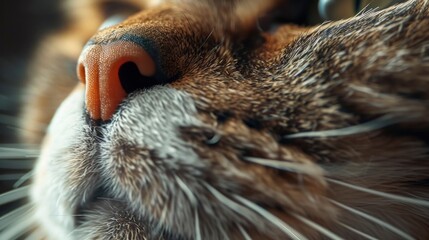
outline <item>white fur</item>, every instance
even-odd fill
[[[73,211],[80,205],[88,201],[91,195],[100,184],[110,187],[111,195],[117,195],[130,190],[121,188],[115,181],[120,176],[115,176],[107,169],[118,160],[111,148],[120,139],[135,144],[139,147],[154,150],[161,159],[170,159],[168,163],[173,170],[180,165],[191,165],[194,170],[201,164],[196,153],[181,139],[177,130],[179,126],[202,125],[196,118],[196,109],[193,100],[186,94],[165,86],[159,86],[133,95],[121,105],[122,109],[114,117],[112,122],[101,128],[102,132],[100,143],[96,143],[95,139],[99,137],[87,125],[84,119],[83,91],[74,92],[63,102],[56,114],[50,126],[41,155],[36,167],[35,182],[32,192],[32,200],[36,206],[37,216],[45,229],[53,239],[66,239],[73,236]],[[88,169],[88,166],[100,166],[100,171]],[[76,179],[75,173],[82,177]]]
[[[67,179],[64,179],[65,173],[68,169],[64,167],[68,160],[65,154],[70,147],[71,143],[75,142],[76,138],[79,134],[79,126],[83,125],[82,111],[83,109],[83,92],[74,92],[62,103],[55,115],[49,127],[47,137],[45,138],[42,151],[35,168],[35,177],[31,195],[32,200],[36,206],[36,215],[47,233],[54,239],[60,239],[68,235],[72,227],[72,213],[71,204],[65,195],[71,194],[67,186]]]

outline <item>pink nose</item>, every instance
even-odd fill
[[[149,81],[155,75],[156,67],[154,60],[151,57],[142,47],[132,42],[122,40],[104,44],[90,45],[84,49],[78,61],[77,71],[78,77],[86,86],[85,99],[86,108],[91,118],[95,120],[101,120],[105,121],[110,119],[120,104],[131,90],[128,86],[138,86],[137,81]],[[138,71],[140,76],[136,76],[135,71]]]

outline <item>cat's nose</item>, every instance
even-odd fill
[[[105,121],[110,119],[122,101],[126,98],[127,94],[136,90],[150,87],[154,85],[159,84],[155,78],[156,66],[154,61],[144,48],[133,42],[121,40],[109,43],[92,45],[85,47],[78,61],[77,71],[78,77],[86,86],[85,99],[85,104],[91,118],[95,120],[101,120]]]

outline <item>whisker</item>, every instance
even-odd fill
[[[6,192],[0,195],[0,206],[10,202],[16,201],[16,200],[24,198],[28,196],[29,188],[29,186],[25,186]]]
[[[200,222],[199,224],[198,210],[199,209],[195,208],[195,238],[196,240],[200,240],[202,239],[201,237]]]
[[[217,190],[213,187],[206,183],[204,183],[205,186],[216,199],[225,206],[229,208],[237,213],[250,220],[248,216],[252,216],[252,212],[250,210],[243,206],[230,199]]]
[[[201,49],[207,42],[212,35],[214,31],[214,28],[212,28],[211,32],[210,32],[203,42],[198,49],[197,51],[198,53]]]
[[[208,184],[204,184],[205,186],[213,195],[217,199],[224,205],[234,211],[250,220],[249,216],[251,216],[253,212],[252,212],[247,208],[240,204],[234,201],[227,197],[216,189]]]
[[[419,199],[414,199],[407,197],[397,195],[383,192],[358,186],[344,182],[337,180],[327,178],[327,181],[350,188],[356,190],[371,194],[389,199],[393,200],[414,205],[418,205],[426,207],[429,207],[429,201],[427,201]]]
[[[364,6],[357,14],[356,12],[356,16],[361,16],[375,12],[376,10],[369,7],[369,5]]]
[[[249,217],[253,216],[253,212],[252,212],[247,208],[230,199],[217,190],[213,187],[206,183],[204,183],[205,187],[210,191],[213,196],[217,199],[224,205],[239,214],[248,219],[249,220],[253,220]],[[239,225],[239,229],[246,239],[246,234],[251,239],[248,235],[246,231]],[[300,239],[306,239],[298,233],[296,234],[302,238]],[[287,227],[291,228],[290,227],[284,223]],[[282,222],[279,218],[278,220]],[[288,232],[287,234],[289,236],[290,236]],[[283,229],[280,230],[284,231]],[[275,215],[274,218],[276,218]]]
[[[33,171],[29,171],[20,178],[14,183],[13,187],[16,188],[20,187],[21,185],[32,177],[34,172]]]
[[[243,229],[241,225],[238,225],[238,227],[240,231],[243,236],[244,240],[252,240],[252,239],[247,232]]]
[[[34,159],[28,160],[18,159],[20,160],[4,160],[2,156],[0,156],[0,169],[7,169],[24,170],[28,170],[32,168],[33,168],[34,163]]]
[[[7,147],[3,146],[5,147],[0,147],[0,155],[1,159],[14,158],[36,158],[40,153],[40,151],[35,149],[20,148],[14,147]]]
[[[283,136],[284,139],[307,138],[311,137],[316,138],[334,137],[345,136],[364,133],[369,132],[389,126],[395,124],[405,121],[405,118],[400,118],[389,115],[386,115],[379,118],[363,123],[348,127],[338,129],[319,131],[302,132]]]
[[[178,184],[180,188],[185,194],[188,198],[190,202],[191,202],[193,206],[196,206],[197,204],[197,200],[191,189],[178,177],[176,175],[175,179]]]
[[[164,206],[162,212],[161,211],[161,216],[159,222],[160,223],[164,224],[166,221],[167,213],[168,209],[167,206]]]
[[[249,209],[234,201],[227,197],[217,190],[208,184],[204,184],[206,188],[210,191],[213,196],[217,199],[224,205],[237,213],[249,219],[249,216],[253,215],[252,214],[252,213]]]
[[[314,222],[299,215],[295,214],[292,215],[309,226],[318,231],[327,237],[334,240],[341,240],[344,239],[340,237],[324,227]]]
[[[7,148],[20,149],[31,150],[36,151],[36,150],[38,147],[39,146],[35,144],[17,143],[0,143],[0,148]]]
[[[192,191],[179,177],[175,176],[175,179],[180,188],[185,194],[189,200],[193,207],[194,205],[195,209],[195,217],[194,215],[195,223],[195,239],[197,240],[201,240],[201,233],[199,220],[197,204],[198,203],[196,198]]]
[[[361,231],[351,227],[343,223],[339,222],[340,225],[357,234],[367,239],[372,240],[378,240],[378,239],[371,236]]]
[[[4,181],[17,180],[21,178],[24,174],[0,174],[0,181]]]
[[[13,222],[10,223],[8,227],[3,230],[0,235],[0,239],[16,239],[31,230],[31,226],[35,223],[35,221],[34,217],[30,217],[32,216],[28,210],[27,211],[26,215],[22,215]]]
[[[17,208],[6,214],[0,217],[0,232],[11,224],[17,223],[17,220],[21,218],[24,215],[30,210],[34,207],[30,204],[26,204],[22,206]],[[6,238],[1,238],[0,236],[0,239],[4,239]]]
[[[261,165],[281,170],[290,171],[290,172],[307,174],[312,175],[323,175],[324,171],[319,168],[317,168],[311,165],[307,164],[296,163],[278,160],[265,159],[253,157],[244,157],[244,160]]]
[[[408,234],[388,223],[368,214],[343,204],[331,199],[328,200],[332,202],[332,203],[340,207],[357,215],[367,219],[391,231],[404,238],[405,239],[412,240],[415,239]]]
[[[286,234],[293,239],[307,239],[293,228],[277,217],[266,210],[262,208],[256,204],[252,202],[237,195],[234,195],[235,198],[246,206],[248,207],[259,214],[267,220],[276,226]]]

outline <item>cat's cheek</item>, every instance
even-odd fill
[[[43,142],[40,155],[35,166],[33,182],[31,192],[31,200],[35,206],[36,216],[46,234],[54,239],[60,239],[68,234],[67,231],[71,230],[73,225],[72,212],[72,205],[69,200],[66,185],[65,173],[68,163],[63,160],[67,159],[67,154],[66,150],[70,148],[70,143],[74,142],[78,132],[78,128],[83,122],[83,89],[80,85],[71,93],[67,99],[63,102],[53,118]]]
[[[41,154],[36,165],[31,192],[31,200],[35,206],[35,212],[41,228],[47,236],[53,239],[58,239],[66,234],[64,226],[71,226],[71,220],[64,217],[57,217],[64,214],[64,207],[60,207],[58,203],[54,200],[59,198],[58,197],[56,192],[55,181],[52,180],[55,179],[50,171],[52,167],[50,164],[50,151],[42,150]],[[46,136],[43,142],[43,149],[49,149],[52,144],[51,136]]]

